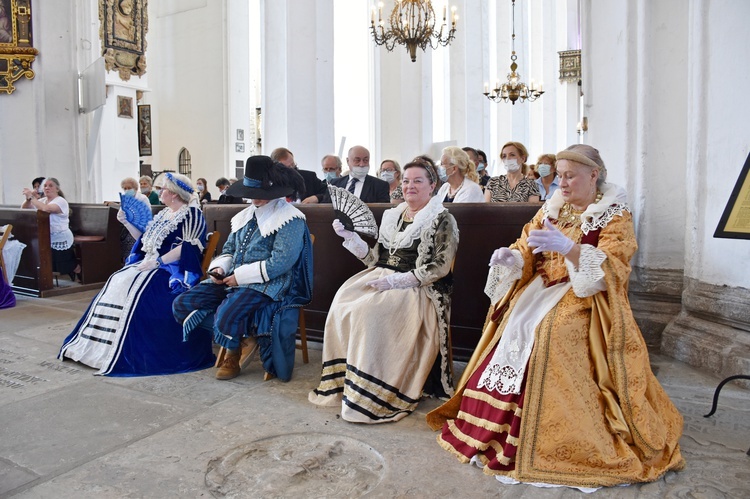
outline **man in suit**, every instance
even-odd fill
[[[323,194],[327,189],[325,183],[319,179],[315,173],[310,171],[298,169],[294,159],[293,153],[287,148],[280,147],[275,149],[270,155],[271,159],[295,170],[302,178],[304,182],[304,192],[299,193],[300,199],[303,204],[318,202],[317,196]]]
[[[370,155],[369,151],[363,146],[355,146],[348,150],[347,163],[349,170],[349,174],[345,176],[331,180],[331,184],[335,186],[347,189],[366,203],[390,203],[389,187],[389,183],[368,174],[370,167],[369,163]],[[327,193],[320,202],[330,202],[330,197]]]

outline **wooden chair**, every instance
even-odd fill
[[[0,235],[0,269],[6,281],[9,285],[11,284],[9,280],[6,265],[3,256],[2,251],[5,245],[5,244],[12,232],[13,227],[12,224],[7,224]]]
[[[207,277],[208,266],[209,266],[214,257],[217,246],[221,236],[221,233],[218,231],[214,231],[209,234],[208,235],[206,247],[204,253],[202,262],[203,278]]]

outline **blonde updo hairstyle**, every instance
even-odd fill
[[[475,183],[479,183],[479,177],[474,162],[469,157],[466,151],[456,146],[448,146],[442,150],[442,156],[446,156],[448,159],[450,164],[457,166],[462,175]]]
[[[187,176],[178,173],[170,172],[163,179],[162,189],[166,189],[178,195],[185,203],[196,202],[198,197],[192,182]]]

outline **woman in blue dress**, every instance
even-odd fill
[[[117,218],[123,222],[136,240],[125,267],[111,276],[70,335],[66,339],[58,356],[61,360],[68,358],[98,369],[98,375],[123,376],[157,375],[187,372],[211,367],[215,360],[212,350],[212,341],[209,334],[198,331],[183,342],[182,326],[175,321],[172,315],[172,303],[175,297],[199,282],[202,275],[201,258],[206,238],[205,220],[199,208],[191,181],[183,175],[168,172],[159,198],[166,207],[149,222],[143,234],[127,220],[121,209]]]

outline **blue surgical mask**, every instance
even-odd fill
[[[135,190],[133,189],[125,189],[123,195],[132,197],[135,196]]]
[[[324,179],[328,182],[330,183],[333,180],[337,178],[338,178],[337,172],[333,171],[328,171],[330,172],[325,172],[325,176]]]
[[[445,167],[441,166],[437,166],[437,172],[440,178],[440,180],[444,182],[447,181],[448,177],[447,171]]]
[[[481,162],[477,164],[477,171],[480,172],[484,170],[485,168],[485,164]]]
[[[545,164],[538,164],[537,167],[537,171],[541,177],[545,177],[549,175],[551,172],[551,165]]]

